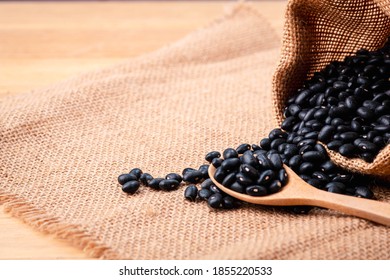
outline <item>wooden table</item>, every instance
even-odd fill
[[[223,13],[224,9],[235,1],[207,1],[195,2],[191,1],[173,2],[152,1],[142,2],[0,2],[0,98],[45,86],[81,72],[113,65],[125,59],[155,50],[205,25]],[[0,259],[84,259],[89,257],[83,252],[67,244],[66,240],[60,240],[52,236],[36,231],[10,215],[0,205]],[[286,1],[257,1],[252,3],[269,21],[277,33],[281,35]]]

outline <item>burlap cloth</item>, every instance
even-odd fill
[[[316,209],[308,215],[297,215],[280,208],[248,205],[237,210],[225,211],[212,211],[203,203],[190,203],[183,198],[183,187],[173,192],[154,191],[145,187],[131,197],[122,192],[116,181],[119,174],[138,166],[156,176],[172,172],[180,172],[185,166],[197,167],[204,163],[204,155],[208,151],[234,147],[243,142],[258,143],[276,124],[272,108],[271,93],[272,76],[275,70],[280,48],[280,40],[252,7],[240,4],[207,27],[193,33],[176,43],[148,55],[137,58],[111,68],[82,75],[42,90],[4,98],[0,102],[0,200],[5,209],[37,229],[63,237],[95,257],[118,259],[390,259],[390,228],[323,209]],[[380,200],[390,202],[390,190],[376,185],[374,191]]]

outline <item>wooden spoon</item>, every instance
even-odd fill
[[[351,215],[366,219],[383,225],[390,226],[390,204],[373,200],[332,193],[317,189],[307,183],[288,167],[284,165],[286,171],[288,176],[288,182],[279,192],[264,196],[252,196],[236,192],[222,185],[215,180],[214,175],[216,168],[211,164],[208,171],[211,179],[218,188],[231,196],[243,201],[255,204],[279,206],[304,205],[318,206],[339,211]]]

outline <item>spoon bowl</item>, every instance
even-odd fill
[[[216,168],[211,164],[208,171],[210,178],[217,187],[227,194],[239,200],[255,204],[279,206],[306,205],[322,207],[335,210],[340,212],[369,220],[383,225],[390,226],[390,204],[368,199],[343,195],[320,190],[308,184],[286,165],[283,166],[288,176],[288,180],[287,184],[283,186],[279,192],[264,196],[253,196],[237,192],[230,189],[217,182],[214,176]]]

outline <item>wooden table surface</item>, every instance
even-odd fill
[[[155,50],[178,39],[210,22],[223,14],[225,9],[235,1],[166,1],[127,2],[0,2],[0,97],[24,92],[51,84],[81,72],[113,65],[125,59]],[[4,207],[0,206],[0,259],[85,259],[89,257],[80,250],[71,246],[65,241],[37,231],[3,211]],[[257,1],[251,3],[269,21],[276,32],[281,36],[283,27],[284,12],[287,1]]]

